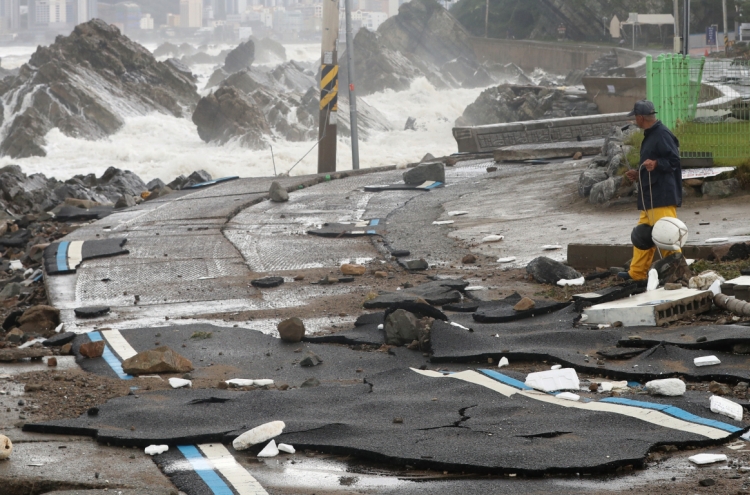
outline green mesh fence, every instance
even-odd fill
[[[750,61],[725,59],[692,59],[678,55],[659,55],[656,59],[647,56],[647,97],[653,101],[659,117],[680,139],[682,156],[688,158],[712,158],[715,164],[734,165],[750,160]]]

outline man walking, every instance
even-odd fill
[[[644,130],[644,139],[641,146],[639,170],[629,170],[625,175],[633,182],[639,182],[638,208],[641,212],[638,226],[634,231],[634,245],[633,256],[629,271],[619,273],[618,278],[629,280],[645,280],[648,276],[648,272],[652,263],[656,248],[651,240],[650,229],[660,219],[666,217],[677,218],[676,208],[682,205],[682,175],[679,151],[679,141],[669,129],[660,121],[656,119],[656,113],[653,103],[647,100],[642,100],[635,103],[633,111],[628,114],[635,117],[637,126]],[[662,252],[662,256],[668,256],[674,252]],[[640,242],[636,242],[636,237],[640,237]]]

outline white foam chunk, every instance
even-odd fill
[[[169,378],[169,383],[171,387],[176,389],[179,388],[188,387],[192,387],[192,383],[190,380],[179,378]]]
[[[64,323],[60,323],[55,329],[55,333],[61,333],[64,328],[65,324]]]
[[[544,250],[553,250],[562,249],[562,246],[560,245],[546,245],[542,246],[543,251]]]
[[[450,322],[450,325],[464,330],[468,330],[470,329],[458,323],[454,322]]]
[[[655,269],[651,269],[648,273],[647,291],[652,291],[657,289],[659,285],[658,273]]]
[[[553,365],[551,368],[551,370],[557,370],[562,368],[562,365],[558,364],[557,365]]]
[[[277,447],[279,451],[291,454],[294,454],[296,451],[292,445],[281,443],[279,443]]]
[[[628,382],[626,381],[613,381],[615,382],[611,382],[613,390],[623,390],[628,388]]]
[[[535,389],[541,390],[546,392],[550,392],[560,390],[579,390],[580,386],[579,379],[575,370],[571,368],[560,368],[562,369],[530,373],[525,380],[525,384]]]
[[[454,221],[452,220],[447,220],[443,221],[435,221],[434,220],[433,225],[449,225],[454,223]]]
[[[383,324],[379,324],[378,326],[378,330],[382,330],[384,329],[384,325]]]
[[[694,362],[695,366],[703,366],[716,365],[722,363],[716,356],[712,355],[710,356],[706,356],[694,358]]]
[[[676,378],[670,378],[666,379],[661,379],[649,381],[645,384],[645,388],[651,395],[678,396],[683,396],[686,390],[686,386],[683,381]]]
[[[266,423],[254,428],[242,434],[233,441],[233,446],[235,450],[245,450],[254,445],[265,442],[274,438],[281,434],[285,427],[285,423],[282,421],[271,421],[273,422]]]
[[[716,243],[727,242],[729,239],[725,237],[722,237],[718,238],[710,238],[705,241],[707,243]]]
[[[486,290],[487,288],[483,286],[468,286],[463,290],[468,291],[477,291]]]
[[[503,240],[505,236],[497,235],[488,235],[483,238],[482,241],[484,243],[498,242]]]
[[[452,211],[447,213],[449,217],[450,216],[460,216],[468,214],[468,211]]]
[[[24,268],[22,262],[19,260],[12,260],[10,263],[10,268],[13,270],[23,270]]]
[[[722,282],[719,280],[717,280],[713,282],[709,288],[709,289],[714,295],[715,296],[721,293],[721,286]]]
[[[611,382],[601,382],[599,385],[598,391],[601,392],[608,392],[612,391],[613,387],[613,386]]]
[[[508,263],[516,261],[516,257],[506,257],[504,258],[500,258],[496,261],[499,263]]]
[[[562,392],[556,395],[556,397],[560,399],[562,399],[574,401],[578,401],[581,397],[579,395],[568,392]]]
[[[145,454],[153,456],[154,455],[156,455],[161,454],[165,452],[169,449],[168,445],[149,445],[149,446],[145,448]]]
[[[498,364],[498,368],[501,368],[509,365],[509,362],[507,358],[505,357],[501,357]]]
[[[729,417],[737,421],[741,421],[743,417],[743,407],[739,404],[719,396],[712,396],[710,399],[710,410],[715,413],[721,414]]]
[[[702,453],[689,457],[689,461],[695,464],[700,465],[709,464],[719,462],[723,462],[727,460],[727,456],[723,454],[712,454]]]
[[[255,379],[257,380],[253,380],[254,385],[262,387],[263,386],[268,386],[273,384],[275,380],[269,379]]]
[[[231,379],[224,382],[228,384],[228,385],[238,387],[248,387],[253,385],[254,381],[250,379]]]
[[[558,280],[557,285],[564,287],[567,286],[582,286],[585,282],[585,277],[579,277],[581,278],[573,279],[564,279]]]
[[[271,440],[261,451],[256,457],[274,457],[278,455],[279,451],[274,440]]]

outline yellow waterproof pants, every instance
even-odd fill
[[[642,280],[647,279],[649,270],[651,266],[655,252],[657,248],[654,247],[648,250],[643,250],[633,247],[633,256],[630,267],[629,274],[633,280]],[[676,210],[676,206],[667,206],[665,207],[659,207],[640,212],[640,218],[638,224],[647,224],[652,227],[660,218],[669,217],[677,218]],[[661,251],[662,257],[666,257],[676,252],[674,251]]]

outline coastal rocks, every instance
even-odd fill
[[[594,185],[599,183],[608,179],[606,171],[596,168],[598,169],[588,169],[583,171],[579,177],[578,188],[579,197],[588,197]]]
[[[17,322],[18,328],[23,332],[27,334],[36,334],[44,336],[51,336],[56,328],[60,323],[60,311],[56,308],[44,305],[38,305],[30,308],[24,312]]]
[[[704,182],[701,189],[703,195],[723,197],[724,196],[728,196],[740,190],[741,186],[738,180],[734,178],[725,180]]]
[[[423,163],[415,167],[410,169],[403,173],[403,179],[406,184],[417,185],[424,183],[426,181],[430,181],[445,182],[445,165],[441,162],[433,162],[429,163]]]
[[[192,363],[186,358],[182,356],[167,346],[163,346],[152,350],[143,351],[128,359],[122,362],[122,367],[124,372],[132,375],[162,373],[185,373],[193,370]]]
[[[199,100],[193,77],[167,63],[158,62],[149,51],[121,34],[118,28],[97,19],[77,26],[69,37],[59,36],[53,44],[47,47],[40,46],[16,77],[1,89],[4,100],[18,103],[5,111],[12,119],[0,148],[0,153],[16,158],[45,155],[45,135],[56,126],[65,135],[77,138],[98,139],[112,134],[122,127],[125,115],[144,115],[155,111],[181,117],[185,108],[190,108]]]
[[[223,68],[228,73],[233,73],[246,68],[250,67],[255,58],[255,44],[253,40],[248,40],[238,46],[227,54]]]
[[[540,283],[547,284],[555,284],[560,280],[571,280],[580,278],[582,275],[572,268],[557,261],[542,256],[534,259],[527,265],[526,270],[529,275],[535,280]]]
[[[603,204],[609,202],[614,196],[622,181],[622,177],[611,177],[601,182],[594,184],[590,190],[589,201],[592,204]]]
[[[271,135],[271,131],[263,114],[256,104],[254,100],[232,86],[224,86],[212,94],[201,99],[196,108],[192,118],[197,127],[199,135],[205,142],[225,144],[231,140],[235,140],[244,147],[259,149],[265,148],[265,136]]]
[[[350,275],[359,276],[366,274],[366,267],[362,265],[350,264],[344,264],[340,267],[342,274],[346,275]]]
[[[300,342],[304,336],[306,330],[303,322],[300,318],[294,317],[280,322],[277,327],[281,340],[292,343]]]
[[[269,194],[271,201],[279,203],[283,202],[287,202],[289,199],[289,195],[286,189],[281,186],[278,181],[274,181],[271,185],[269,192]]]

